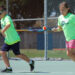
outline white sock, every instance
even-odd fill
[[[11,67],[7,67],[7,69],[13,69]]]
[[[30,59],[29,64],[32,64],[32,60],[31,61]]]

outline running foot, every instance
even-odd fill
[[[1,71],[2,72],[8,72],[6,73],[12,72],[12,69],[9,69],[7,68]]]
[[[32,63],[30,65],[30,71],[33,71],[34,69],[34,63],[35,63],[32,59]]]

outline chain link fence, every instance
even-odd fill
[[[36,29],[34,28],[41,29],[43,27],[44,23],[44,15],[45,17],[44,12],[45,12],[44,9],[44,0],[18,0],[20,1],[16,0],[2,0],[2,3],[1,1],[0,5],[5,5],[7,9],[8,14],[12,17],[13,21],[16,23],[15,28],[18,29],[22,30],[23,29],[27,29],[31,28]],[[26,31],[28,32],[24,31],[26,32],[20,31],[22,32],[18,32],[21,38],[21,49],[34,49],[43,50],[44,48],[44,44],[45,42],[44,37],[44,33],[42,32],[43,33],[30,32]],[[75,0],[46,0],[47,2],[47,26],[51,28],[56,27],[57,27],[57,20],[58,22],[57,18],[60,14],[59,9],[59,4],[63,1],[67,1],[72,11],[75,12]],[[57,33],[52,32],[48,32],[46,43],[47,43],[47,49],[51,50],[55,48],[65,48],[65,38],[63,34],[63,32]],[[2,46],[3,42],[3,38],[0,36],[1,39],[0,38],[1,43],[0,41],[0,47]]]

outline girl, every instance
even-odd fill
[[[53,28],[52,31],[56,32],[59,31],[63,31],[66,39],[66,42],[67,54],[71,59],[75,61],[75,16],[71,11],[67,3],[66,2],[62,2],[61,4],[60,2],[59,9],[61,14],[58,18],[58,27],[57,28]]]

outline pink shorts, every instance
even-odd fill
[[[74,40],[66,41],[66,48],[75,48],[75,38]]]

